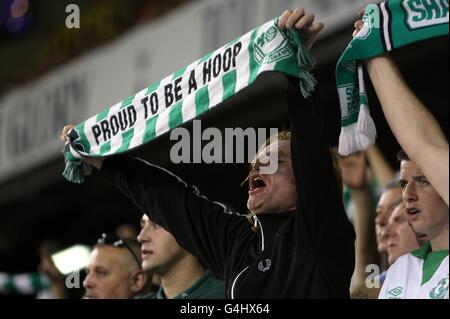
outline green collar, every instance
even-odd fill
[[[427,241],[418,249],[410,253],[414,256],[421,259],[425,259],[430,252],[432,251],[431,244],[429,241]]]
[[[207,280],[211,277],[211,274],[209,270],[206,270],[202,276],[189,288],[183,292],[182,292],[174,297],[173,299],[188,299],[190,295],[198,289]],[[166,294],[165,296],[164,288],[161,286],[157,293],[156,298],[157,299],[167,299]]]
[[[422,273],[422,285],[429,281],[437,270],[441,264],[444,259],[449,255],[449,250],[432,251],[431,243],[428,240],[422,247],[415,251],[411,252],[412,255],[423,260]]]
[[[447,256],[449,253],[449,249],[437,251],[432,251],[431,243],[428,241],[427,241],[418,249],[416,250],[411,252],[412,255],[418,258],[425,260],[428,256],[430,254],[436,255],[435,254],[442,256]]]

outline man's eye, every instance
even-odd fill
[[[423,186],[427,186],[431,184],[427,181],[428,180],[422,179],[418,181],[419,185]]]
[[[107,272],[104,270],[97,270],[96,273],[100,276],[104,276],[102,277],[106,276]]]
[[[402,189],[405,189],[407,185],[407,182],[400,182],[399,184]]]

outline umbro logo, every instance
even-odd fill
[[[393,289],[392,289],[387,292],[387,298],[390,299],[400,299],[402,294],[403,294],[404,290],[404,288],[402,287],[397,287]]]

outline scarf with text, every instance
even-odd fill
[[[314,89],[316,81],[310,72],[315,62],[306,50],[298,30],[279,30],[278,19],[274,19],[187,66],[147,88],[77,125],[69,133],[69,137],[63,151],[67,163],[63,175],[70,182],[82,183],[86,175],[90,174],[91,168],[80,159],[84,157],[104,157],[127,152],[151,141],[165,133],[201,115],[252,84],[261,73],[269,71],[276,71],[299,78],[301,92],[306,98]]]

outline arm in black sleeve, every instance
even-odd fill
[[[296,234],[298,242],[316,256],[334,259],[339,259],[339,254],[352,254],[353,249],[354,233],[353,228],[348,219],[343,206],[342,198],[329,148],[329,139],[323,111],[316,92],[311,98],[306,99],[301,96],[297,81],[289,79],[288,104],[291,120],[292,137],[291,142],[292,163],[297,186],[298,200],[296,223]],[[345,247],[346,252],[341,251]]]
[[[129,197],[142,212],[148,215],[151,220],[161,225],[174,236],[179,245],[194,255],[208,268],[219,277],[223,277],[225,259],[233,244],[233,240],[242,231],[249,229],[245,218],[229,211],[224,205],[210,201],[199,193],[196,188],[188,185],[177,176],[162,168],[139,159],[129,159],[118,156],[106,159],[102,168],[102,174],[113,180],[114,184],[128,197]]]

